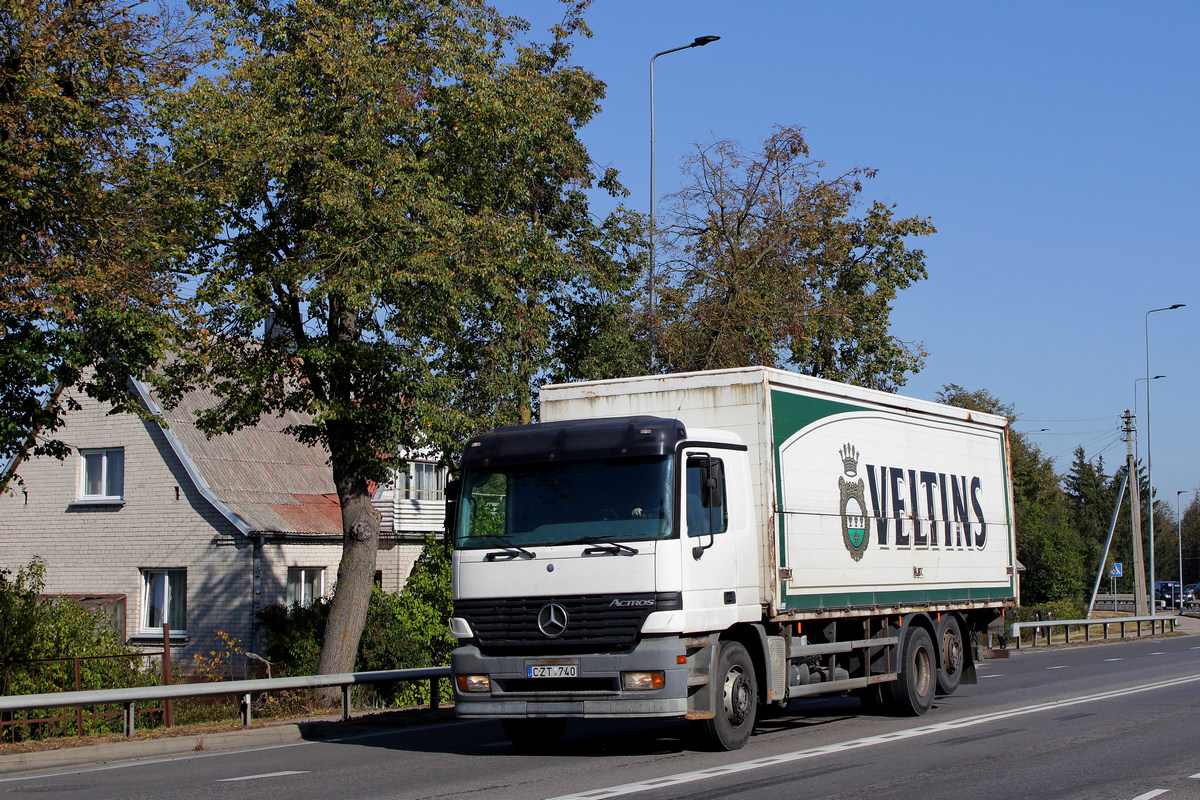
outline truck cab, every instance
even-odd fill
[[[460,716],[499,717],[516,742],[546,741],[568,717],[681,717],[698,711],[692,697],[707,683],[710,647],[686,640],[689,633],[702,634],[761,619],[754,511],[744,444],[735,435],[711,430],[688,431],[677,419],[636,417],[566,422],[497,430],[472,440],[464,452],[454,525],[454,616],[450,629],[462,642],[452,658]]]

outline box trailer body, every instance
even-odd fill
[[[455,526],[453,634],[463,641],[452,660],[460,715],[501,717],[512,740],[526,746],[551,740],[571,717],[680,716],[701,720],[719,747],[739,747],[753,726],[754,705],[828,692],[856,691],[869,703],[923,714],[937,688],[945,692],[974,677],[971,638],[1015,600],[1017,584],[1005,418],[766,368],[747,368],[549,386],[542,388],[540,424],[501,429],[472,440],[464,453],[462,494]]]

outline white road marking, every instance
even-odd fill
[[[1048,670],[1055,670],[1066,669],[1070,667],[1066,665],[1058,665],[1045,668]]]
[[[268,773],[220,779],[216,782],[235,782],[295,775],[304,774],[308,774],[308,771],[280,771],[278,772]]]
[[[1107,658],[1109,659],[1104,659],[1105,662],[1119,662],[1125,660],[1122,658]]]
[[[987,679],[1003,677],[1005,674],[994,674],[992,675],[983,675],[978,677],[982,679]]]
[[[557,797],[550,800],[600,800],[704,780],[714,777],[730,775],[883,744],[966,728],[1015,717],[1111,699],[1200,681],[1199,674],[1192,676],[1068,699],[957,719],[844,742],[696,771],[682,773]],[[1148,794],[1134,800],[1146,800],[1157,795]]]
[[[1149,800],[1160,795],[1167,793],[1168,790],[1162,789],[1155,789],[1133,798],[1133,800]]]

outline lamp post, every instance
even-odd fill
[[[1186,490],[1177,490],[1177,537],[1178,545],[1180,600],[1180,612],[1182,612],[1183,600],[1183,591],[1184,581],[1182,569],[1182,545],[1181,522],[1179,498]]]
[[[1155,559],[1153,489],[1151,452],[1150,373],[1149,326],[1149,315],[1157,312],[1182,308],[1186,304],[1174,304],[1168,307],[1152,309],[1145,313],[1145,324],[1147,400],[1146,427],[1147,453],[1148,499],[1149,507],[1149,556],[1151,591],[1154,592],[1155,580]],[[1155,604],[1151,604],[1150,615],[1154,615]]]
[[[655,205],[656,201],[655,180],[655,123],[654,100],[654,62],[659,56],[691,48],[704,46],[720,39],[719,36],[708,35],[695,38],[690,44],[661,51],[655,54],[650,61],[650,216],[649,249],[648,289],[650,355],[652,371],[657,369],[656,355],[655,285]]]

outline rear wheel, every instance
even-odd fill
[[[917,625],[910,625],[904,634],[899,676],[897,680],[886,684],[886,695],[889,709],[894,713],[907,716],[920,716],[927,712],[932,705],[936,686],[936,663],[933,643],[928,631]]]
[[[740,749],[748,740],[755,723],[758,699],[756,678],[749,654],[740,643],[731,641],[721,643],[717,666],[711,679],[720,682],[717,687],[720,693],[714,718],[702,722],[707,741],[717,749],[730,751]]]
[[[541,718],[523,719],[503,719],[501,722],[504,733],[513,745],[521,752],[538,753],[551,751],[557,746],[565,729],[566,718]]]
[[[964,639],[961,626],[956,617],[948,614],[943,620],[940,626],[941,655],[937,673],[937,693],[951,695],[959,686],[962,678],[962,672],[966,664]]]

